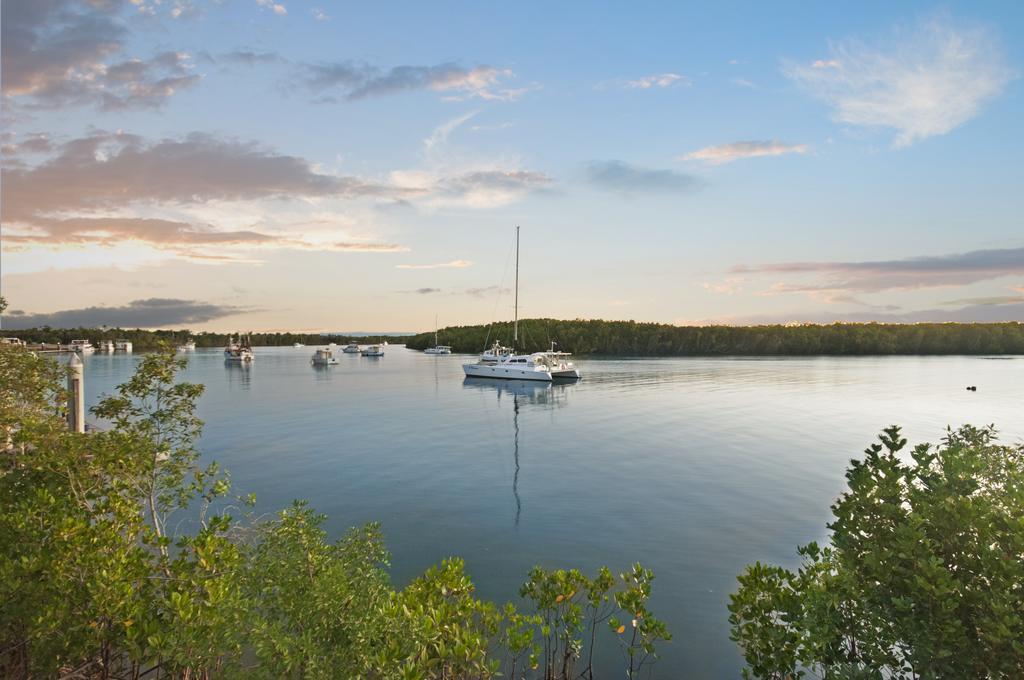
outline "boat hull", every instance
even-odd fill
[[[552,382],[552,374],[547,371],[540,371],[529,368],[520,368],[503,364],[464,364],[463,368],[466,376],[473,377],[512,380],[527,380],[547,382]]]

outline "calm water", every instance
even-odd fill
[[[531,565],[578,567],[590,573],[603,563],[618,572],[637,560],[656,571],[652,606],[675,634],[655,672],[657,678],[738,678],[741,658],[728,636],[726,603],[743,566],[758,559],[792,565],[795,545],[824,538],[830,503],[843,488],[845,463],[871,442],[882,427],[900,423],[911,442],[938,440],[947,424],[996,423],[1007,442],[1024,437],[1024,358],[998,360],[964,357],[583,360],[584,381],[555,386],[463,380],[461,355],[433,357],[392,345],[381,360],[341,354],[339,366],[316,370],[308,364],[313,348],[259,348],[252,368],[225,365],[219,350],[192,353],[185,379],[207,385],[199,409],[207,424],[200,448],[230,470],[236,492],[256,492],[261,510],[276,510],[301,497],[329,516],[328,529],[336,537],[351,525],[381,520],[393,555],[393,577],[400,584],[448,555],[463,555],[483,598],[518,601],[517,590]],[[129,376],[137,358],[96,354],[86,359],[87,406]],[[607,655],[605,676],[617,677],[618,653]]]

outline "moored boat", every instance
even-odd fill
[[[133,346],[132,342],[126,339],[118,339],[114,341],[115,351],[133,352]]]
[[[109,340],[100,340],[97,345],[96,351],[104,353],[111,353],[115,351],[115,346],[113,341]]]
[[[326,366],[335,365],[339,362],[337,360],[333,355],[333,351],[329,348],[316,349],[311,359],[311,363],[316,366]]]
[[[451,354],[451,347],[449,346],[438,344],[438,338],[437,317],[435,316],[434,346],[423,350],[425,354],[441,355],[442,354]]]
[[[567,359],[568,353],[555,351],[553,342],[550,351],[533,353],[526,355],[516,354],[515,347],[518,342],[518,288],[519,256],[519,226],[516,230],[516,273],[513,336],[512,348],[504,347],[499,342],[495,342],[491,349],[484,352],[476,363],[463,365],[464,373],[469,377],[540,381],[549,382],[556,378],[569,379],[576,379],[581,376],[577,368]]]
[[[382,345],[369,345],[368,347],[362,348],[360,352],[362,356],[371,357],[380,357],[384,356],[384,349]]]
[[[234,338],[229,336],[229,342],[224,351],[225,361],[232,363],[251,363],[254,359],[250,341],[248,335],[245,338],[239,337],[237,343]]]
[[[350,354],[356,354],[360,353],[360,346],[355,343],[349,343],[343,347],[342,352]]]
[[[94,352],[96,348],[87,340],[81,339],[71,340],[70,349],[79,354],[90,354]]]

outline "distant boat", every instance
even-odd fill
[[[343,353],[356,354],[360,353],[360,346],[355,343],[349,343],[343,347],[342,351]]]
[[[189,340],[184,343],[178,346],[176,351],[183,352],[193,351],[196,349],[196,345],[194,341]]]
[[[324,348],[316,350],[311,359],[311,363],[316,366],[325,366],[336,365],[338,362],[330,348]]]
[[[98,342],[97,350],[98,352],[111,353],[115,351],[115,346],[113,341],[109,340],[102,340]]]
[[[437,317],[435,316],[434,346],[425,349],[423,353],[436,355],[445,354],[451,354],[451,346],[438,345],[438,332]]]
[[[133,352],[133,346],[132,342],[126,339],[118,339],[114,341],[115,349],[116,351]]]
[[[306,346],[304,344],[296,341],[293,345],[294,348],[302,348]]]
[[[520,228],[516,227],[516,261],[514,319],[514,334],[512,348],[503,347],[497,341],[491,349],[484,352],[476,363],[463,365],[465,376],[511,380],[529,380],[549,382],[556,378],[579,379],[580,373],[568,359],[569,353],[554,351],[554,342],[549,352],[537,352],[527,355],[519,355],[514,352],[518,340],[519,236]]]
[[[382,345],[369,345],[361,350],[362,356],[371,357],[380,357],[384,356],[384,349]]]
[[[79,354],[90,354],[95,351],[95,347],[87,340],[77,339],[79,340],[72,340],[70,346],[71,350]]]
[[[239,337],[237,343],[234,338],[229,336],[229,341],[224,350],[225,361],[232,363],[241,363],[245,364],[250,363],[254,360],[254,355],[252,351],[251,345],[248,335],[244,338]]]

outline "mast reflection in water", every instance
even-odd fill
[[[516,508],[515,515],[515,526],[519,525],[522,508],[522,504],[518,486],[520,470],[519,441],[520,429],[519,420],[521,403],[526,406],[537,406],[543,408],[553,408],[565,405],[566,386],[577,381],[557,382],[551,383],[547,382],[514,380],[497,380],[485,378],[466,377],[463,382],[463,388],[496,392],[499,405],[504,397],[511,393],[513,413],[513,452],[514,470],[512,488]]]

